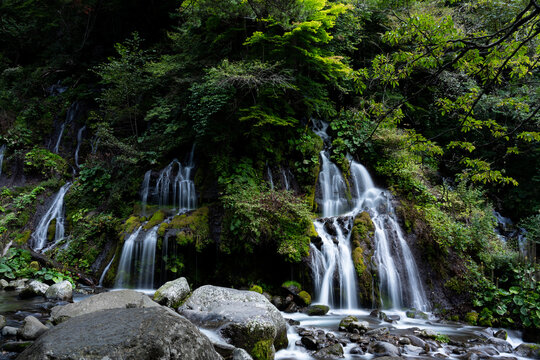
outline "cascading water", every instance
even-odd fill
[[[158,225],[147,231],[141,226],[127,238],[124,244],[118,268],[115,284],[115,288],[127,288],[150,289],[154,289],[154,279],[155,257],[157,241],[157,235]]]
[[[53,220],[56,220],[55,229],[55,236],[53,242],[47,248],[53,247],[57,243],[64,238],[64,197],[71,185],[70,181],[63,186],[56,195],[51,205],[40,221],[35,231],[32,235],[30,245],[34,251],[41,251],[47,244],[47,238],[49,226]]]
[[[146,216],[146,207],[149,202],[157,203],[160,208],[171,207],[176,213],[180,213],[195,209],[197,204],[197,196],[193,179],[194,161],[193,162],[194,147],[185,166],[176,159],[175,159],[159,172],[159,175],[153,187],[151,186],[152,180],[152,171],[146,172],[144,178],[141,188],[141,202],[142,214]]]
[[[103,285],[103,284],[105,277],[114,261],[115,257],[114,255],[113,257],[106,267],[105,268],[99,280],[98,286],[99,285],[101,288]]]
[[[337,166],[332,163],[327,152],[323,150],[320,155],[322,166],[319,179],[320,196],[318,202],[323,218],[316,220],[314,226],[321,239],[320,247],[311,243],[312,268],[315,292],[317,301],[334,307],[347,308],[355,308],[357,304],[356,276],[351,256],[350,237],[354,218],[362,211],[368,211],[375,227],[374,238],[376,248],[374,256],[377,263],[380,282],[380,290],[384,307],[400,308],[406,306],[414,307],[421,310],[428,310],[428,304],[414,259],[397,221],[390,194],[383,190],[376,188],[367,170],[361,165],[352,160],[350,164],[351,174],[350,190],[353,198],[349,200],[347,184]],[[315,121],[313,130],[328,144],[327,124]]]
[[[267,164],[267,171],[268,181],[272,190],[274,190],[274,184],[272,172],[269,166]]]
[[[80,128],[77,135],[77,144],[75,154],[74,156],[75,162],[76,167],[79,168],[79,152],[82,140],[82,135],[85,130],[86,130],[86,126],[84,126]]]
[[[281,170],[281,174],[283,186],[285,190],[290,190],[291,188],[291,181],[292,175],[289,169],[286,170],[286,169],[282,167]]]
[[[4,157],[6,146],[7,145],[3,145],[1,146],[0,147],[0,177],[2,173],[2,169]]]
[[[61,141],[65,128],[65,126],[71,124],[75,119],[78,115],[80,106],[78,102],[76,100],[70,107],[67,112],[65,121],[61,124],[59,130],[57,139],[54,146],[53,151],[53,152],[58,154]]]

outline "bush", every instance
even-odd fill
[[[26,154],[24,163],[26,172],[37,173],[47,177],[64,176],[67,174],[68,166],[67,162],[60,156],[51,152],[48,150],[40,148],[34,148]]]

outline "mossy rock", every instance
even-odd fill
[[[166,216],[164,211],[160,210],[160,211],[155,212],[150,219],[143,227],[144,230],[148,230],[160,224],[165,220],[165,216]]]
[[[262,340],[257,342],[249,352],[251,356],[252,356],[254,360],[270,360],[274,359],[275,352],[274,349],[272,340]]]
[[[367,247],[371,247],[371,240],[374,234],[375,227],[368,213],[364,211],[356,216],[353,227],[352,231],[351,240],[353,244],[357,247],[364,243]]]
[[[467,324],[472,325],[477,325],[479,315],[477,312],[473,311],[466,313],[466,314],[464,319]]]
[[[190,213],[175,216],[170,222],[168,226],[168,229],[180,230],[176,236],[177,243],[182,246],[191,244],[195,244],[196,249],[200,251],[211,241],[210,236],[210,230],[208,217],[209,211],[209,207],[202,207]]]
[[[137,216],[131,216],[131,217],[127,219],[123,226],[123,232],[126,233],[133,233],[141,224],[141,218]]]
[[[364,273],[366,270],[366,266],[364,263],[364,257],[363,253],[364,253],[363,249],[360,247],[356,247],[353,251],[352,256],[354,265],[358,276],[361,277]]]
[[[308,306],[311,304],[311,300],[312,302],[311,296],[308,292],[304,291],[300,291],[297,296],[301,299],[305,306],[306,305]]]
[[[48,242],[52,242],[55,238],[56,232],[56,219],[53,219],[50,223],[47,230],[47,240]]]
[[[30,269],[35,272],[39,271],[40,270],[40,266],[38,262],[36,261],[32,261],[29,265],[29,269]]]
[[[192,212],[180,215],[175,216],[170,222],[169,227],[172,229],[183,229],[188,227],[192,228],[199,228],[204,226],[208,226],[208,221],[209,207],[202,207]]]
[[[159,225],[159,227],[157,233],[159,237],[163,237],[165,234],[165,233],[169,227],[169,224],[166,222],[164,222]]]
[[[309,316],[319,316],[326,315],[328,312],[330,308],[328,306],[324,305],[310,305],[305,311],[305,313]]]
[[[257,293],[262,294],[263,292],[262,287],[257,285],[252,285],[254,286],[251,286],[249,290]]]

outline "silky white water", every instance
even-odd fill
[[[32,235],[30,241],[31,248],[35,251],[41,251],[47,245],[47,248],[54,247],[58,242],[64,238],[64,197],[71,185],[69,181],[59,190],[49,208],[40,220],[36,229]],[[49,226],[54,219],[55,221],[55,234],[54,238],[50,244],[47,244],[48,237],[47,239]]]

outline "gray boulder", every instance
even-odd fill
[[[154,295],[153,300],[162,305],[165,305],[172,308],[178,308],[182,303],[190,294],[190,288],[187,280],[183,277],[180,278],[166,283],[157,290]]]
[[[4,289],[5,288],[9,286],[9,283],[4,279],[0,279],[0,288]]]
[[[244,291],[207,285],[196,289],[179,310],[181,314],[200,327],[218,330],[221,336],[237,347],[245,349],[254,359],[272,359],[276,349],[284,348],[288,345],[286,323],[281,314],[263,295],[252,291]]]
[[[73,288],[70,282],[66,280],[66,281],[61,282],[53,285],[48,288],[45,294],[45,298],[52,300],[62,300],[64,301],[72,299],[72,292]]]
[[[400,352],[398,348],[392,344],[385,342],[380,341],[375,343],[370,346],[369,351],[371,353],[375,354],[379,356],[400,356]]]
[[[326,347],[318,351],[313,354],[313,357],[318,360],[333,360],[344,357],[344,353],[343,348],[338,342],[338,344],[334,344]]]
[[[17,336],[18,332],[18,328],[9,326],[4,326],[2,330],[2,336]]]
[[[74,317],[51,329],[44,334],[18,357],[19,360],[104,359],[146,360],[165,359],[221,360],[207,337],[200,332],[195,326],[181,316],[166,308],[160,307],[143,308],[110,309]]]
[[[51,309],[51,321],[56,324],[57,324],[71,318],[86,314],[108,309],[123,308],[138,308],[159,307],[159,304],[151,300],[147,295],[131,290],[121,290],[119,291],[115,291],[103,293],[89,297],[79,302],[55,307]]]
[[[19,330],[19,334],[23,339],[28,340],[35,340],[45,332],[48,330],[48,327],[43,324],[36,318],[32,316],[28,316],[24,319],[22,328]]]
[[[4,328],[6,326],[7,322],[4,316],[2,315],[0,315],[0,330]]]
[[[322,316],[327,314],[330,309],[328,306],[324,305],[312,305],[308,307],[304,311],[307,315],[312,316]]]
[[[522,343],[514,350],[517,355],[524,357],[528,357],[534,359],[540,359],[540,346],[537,344],[526,343]]]
[[[232,360],[253,360],[253,358],[243,349],[239,348],[235,348],[233,351],[232,356]]]
[[[19,298],[24,299],[30,298],[38,296],[44,296],[49,288],[50,286],[41,282],[36,280],[32,280],[19,294]]]
[[[11,281],[5,286],[4,287],[5,290],[22,290],[26,285],[26,281],[27,283],[28,279],[17,279]]]

